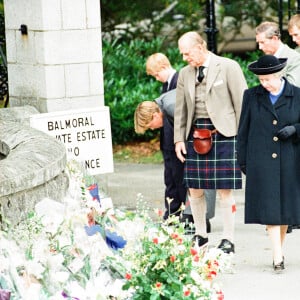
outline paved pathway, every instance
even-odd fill
[[[219,275],[218,280],[225,294],[225,300],[300,300],[300,228],[287,235],[285,246],[285,258],[286,270],[281,274],[274,274],[272,267],[272,259],[269,240],[264,226],[260,225],[244,225],[244,190],[235,191],[237,206],[235,239],[236,253],[233,259],[233,271],[228,273]],[[145,200],[149,202],[154,208],[162,208],[164,187],[163,182],[163,165],[135,164],[123,164],[115,164],[115,172],[98,178],[106,185],[107,192],[112,199],[115,207],[121,206],[123,207],[134,208],[137,193],[142,193]],[[215,246],[219,243],[222,228],[221,223],[220,211],[217,202],[216,215],[211,221],[212,225],[212,232],[209,236],[210,246]]]

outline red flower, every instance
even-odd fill
[[[133,277],[132,276],[130,273],[126,273],[125,276],[126,279],[129,280]]]
[[[172,233],[171,236],[171,238],[175,239],[178,238],[178,234],[176,233]]]
[[[234,203],[232,206],[232,213],[235,213],[236,211],[236,205]]]
[[[176,259],[177,258],[173,255],[170,256],[170,260],[173,264],[174,263]]]
[[[191,248],[190,251],[191,255],[194,256],[198,253],[196,249],[195,248]]]
[[[184,292],[184,296],[186,296],[186,297],[190,295],[191,294],[190,290],[185,290]]]
[[[158,288],[158,289],[162,287],[162,283],[158,282],[155,284],[156,288]]]
[[[222,291],[218,291],[217,293],[218,297],[217,300],[224,300],[224,293],[223,295]]]
[[[214,271],[210,271],[208,275],[207,274],[207,279],[210,280],[211,280],[216,277],[217,273]]]
[[[158,244],[158,238],[156,237],[157,238],[153,238],[153,242],[154,244]]]

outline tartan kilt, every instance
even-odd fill
[[[202,155],[195,152],[193,148],[193,129],[192,129],[187,142],[187,152],[184,171],[184,182],[188,188],[203,189],[242,189],[242,177],[240,169],[236,159],[236,137],[225,137],[218,132],[213,135],[213,140],[212,147],[209,153]],[[197,128],[206,128],[211,130],[215,129],[210,119],[197,119],[193,125]]]

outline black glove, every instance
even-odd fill
[[[241,165],[240,168],[243,174],[246,175],[246,165]]]
[[[289,126],[286,126],[277,132],[277,137],[281,140],[285,140],[289,138],[291,136],[296,132],[296,130],[295,126],[291,126],[293,125]]]

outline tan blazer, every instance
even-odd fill
[[[299,87],[300,87],[300,54],[296,50],[292,49],[286,44],[284,44],[282,50],[279,54],[280,59],[281,58],[288,58],[286,68],[284,69],[284,73],[289,82]]]
[[[244,90],[247,89],[247,84],[242,71],[238,63],[231,59],[226,58],[210,53],[211,57],[207,72],[207,87],[206,85],[207,100],[206,104],[209,117],[217,130],[224,136],[231,137],[236,135],[238,127]],[[177,84],[176,95],[176,101],[174,119],[174,142],[186,141],[194,121],[195,101],[196,68],[190,66],[186,66],[180,70]]]

